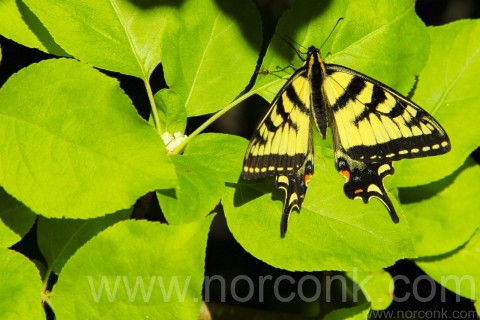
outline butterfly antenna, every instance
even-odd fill
[[[344,19],[343,17],[341,18],[339,18],[336,23],[332,30],[331,30],[329,34],[325,40],[320,47],[320,51],[321,49],[326,43],[330,37],[333,33],[336,28],[340,22],[340,21]]]
[[[299,58],[303,61],[304,61],[304,57],[305,53],[301,53],[298,49],[298,48],[293,45],[294,44],[301,48],[306,50],[306,48],[291,38],[289,37],[275,32],[276,35],[278,36],[288,44],[296,53]]]

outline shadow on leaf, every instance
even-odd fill
[[[238,207],[246,203],[256,199],[262,196],[267,193],[271,193],[275,191],[274,184],[274,177],[269,177],[264,179],[252,180],[245,180],[240,177],[237,183],[226,183],[227,187],[235,188],[234,201],[234,206]]]

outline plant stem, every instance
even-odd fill
[[[222,109],[216,113],[200,126],[185,139],[171,154],[176,155],[180,154],[184,150],[186,146],[195,136],[199,134],[204,130],[212,123],[227,112],[240,103],[250,97],[257,93],[262,91],[267,88],[275,84],[279,81],[283,81],[286,79],[280,78],[276,80],[254,89],[237,98],[229,104]]]
[[[48,305],[49,305],[52,310],[54,310],[53,306],[50,300],[50,294],[47,292],[48,280],[52,272],[52,268],[48,268],[45,274],[44,279],[42,285],[41,296],[42,294],[42,301]]]
[[[147,78],[144,82],[148,97],[150,103],[151,111],[153,118],[154,124],[157,131],[160,136],[163,134],[163,130],[160,121],[156,104],[155,102],[153,93],[150,85]]]

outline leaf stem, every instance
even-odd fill
[[[155,102],[153,93],[150,84],[148,80],[145,80],[144,82],[148,97],[150,103],[151,111],[153,118],[154,124],[157,131],[160,136],[163,134],[163,129],[161,125],[160,120],[158,113],[157,107]]]
[[[54,310],[53,306],[49,298],[50,298],[50,295],[47,290],[48,282],[48,280],[52,272],[52,269],[49,267],[46,272],[42,283],[42,288],[41,293],[42,297],[42,301],[48,305],[49,305],[52,310]]]
[[[217,112],[200,126],[185,139],[171,154],[176,155],[182,153],[186,146],[193,138],[199,134],[204,130],[212,123],[220,117],[229,111],[243,101],[257,93],[275,84],[279,81],[284,81],[284,78],[280,78],[276,80],[268,83],[246,93],[237,98],[229,104],[222,109]]]

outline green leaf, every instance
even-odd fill
[[[11,194],[38,213],[48,217],[88,218],[130,207],[137,198],[151,190],[174,187],[176,182],[174,169],[166,154],[165,146],[155,130],[138,115],[131,102],[120,88],[117,81],[82,63],[66,59],[58,59],[45,61],[29,66],[10,78],[0,90],[0,128],[0,144],[5,152],[0,159],[0,184]]]
[[[196,137],[187,147],[183,155],[172,156],[172,160],[175,166],[179,184],[175,190],[164,190],[157,193],[162,209],[169,224],[176,224],[188,222],[203,218],[218,204],[225,190],[225,182],[236,182],[240,175],[241,164],[246,147],[246,141],[242,138],[236,136],[221,134],[203,134]]]
[[[466,242],[480,225],[480,202],[476,200],[478,196],[478,181],[480,181],[480,167],[471,159],[458,174],[433,184],[401,190],[401,195],[406,194],[427,196],[433,194],[433,196],[422,201],[414,202],[402,206],[411,226],[416,251],[419,256],[430,256],[442,254],[451,251]]]
[[[324,320],[367,320],[370,311],[369,304],[364,304],[349,308],[342,308],[331,312],[325,316]]]
[[[147,0],[137,3],[127,0],[98,1],[94,0],[66,0],[62,1],[48,0],[23,0],[27,5],[39,18],[56,40],[68,53],[81,60],[97,67],[134,76],[148,80],[154,69],[161,61],[161,55],[162,41],[167,23],[175,9],[175,6],[161,5],[155,0]]]
[[[291,9],[284,14],[279,22],[276,33],[290,37],[304,47],[299,49],[304,52],[308,46],[321,47],[321,52],[328,63],[339,64],[361,72],[386,84],[405,94],[409,92],[415,82],[415,76],[419,74],[427,60],[429,41],[426,27],[416,14],[413,0],[406,0],[391,2],[380,2],[372,0],[359,1],[337,0],[327,4],[323,1],[308,0],[295,2]],[[289,65],[299,66],[300,62],[294,51],[279,37],[274,36],[273,40],[263,64],[264,69],[272,71]],[[276,90],[272,88],[262,95],[270,101],[283,84],[279,84]],[[266,81],[274,81],[276,77],[261,77],[258,85],[262,84]],[[343,18],[335,28],[336,22]]]
[[[45,314],[42,305],[41,297],[42,285],[39,273],[34,264],[24,256],[17,252],[5,249],[0,249],[0,282],[2,285],[2,289],[0,292],[0,319],[45,319]]]
[[[174,133],[179,132],[183,133],[185,130],[187,122],[187,112],[185,106],[181,105],[173,106],[165,104],[162,99],[163,91],[158,91],[154,97],[158,112],[160,121],[161,128],[166,132]],[[171,92],[168,93],[171,94]]]
[[[366,298],[371,304],[371,310],[384,310],[390,305],[393,300],[393,282],[391,275],[386,271],[382,269],[374,271],[368,271],[364,272],[355,270],[351,272],[346,273],[361,289]]]
[[[22,1],[14,0],[2,0],[0,3],[0,15],[3,19],[0,19],[0,34],[5,37],[25,46],[38,49],[45,52],[57,55],[64,56],[68,54],[56,44],[52,37],[35,15],[34,15]]]
[[[427,274],[444,287],[464,297],[476,300],[480,300],[480,291],[477,289],[480,285],[480,270],[478,267],[480,264],[480,232],[477,231],[466,245],[459,249],[449,254],[436,257],[417,259],[416,262],[418,266],[424,270]]]
[[[58,318],[71,319],[101,318],[120,319],[127,315],[132,319],[168,319],[173,317],[180,319],[197,319],[200,308],[207,234],[213,217],[209,217],[200,221],[180,226],[167,226],[156,222],[138,221],[131,220],[118,223],[99,234],[83,246],[65,265],[56,285],[54,286],[52,300],[55,314]]]
[[[451,139],[452,150],[447,154],[441,156],[401,161],[396,166],[397,173],[392,184],[400,186],[411,186],[429,183],[444,177],[452,173],[463,164],[468,155],[479,146],[480,134],[478,123],[480,116],[480,94],[477,85],[480,62],[478,35],[480,31],[480,20],[464,20],[437,27],[429,27],[428,29],[432,45],[428,62],[420,76],[414,100],[435,117],[444,128]]]
[[[9,247],[19,241],[30,230],[34,223],[37,216],[21,203],[6,193],[4,189],[0,188],[0,247],[5,248]]]
[[[406,219],[401,219],[399,224],[393,224],[382,202],[372,199],[368,205],[348,199],[343,192],[344,179],[334,168],[334,162],[331,149],[322,149],[316,147],[315,174],[311,179],[300,215],[291,213],[288,231],[284,239],[280,238],[280,226],[284,197],[284,192],[275,189],[273,179],[245,181],[241,180],[228,189],[223,202],[228,225],[235,238],[246,250],[257,258],[275,267],[290,270],[374,270],[389,266],[401,258],[414,257],[415,253],[408,225]],[[273,195],[267,194],[274,191]]]
[[[37,233],[38,244],[43,256],[47,262],[50,270],[59,275],[63,266],[70,257],[86,242],[98,233],[103,230],[119,221],[127,219],[131,214],[131,210],[125,210],[97,218],[84,220],[64,219],[47,219],[40,216],[38,220]]]
[[[253,2],[221,0],[217,1],[210,0],[200,1],[186,0],[179,9],[177,19],[171,21],[168,25],[164,45],[170,49],[164,52],[163,58],[165,78],[170,89],[160,91],[159,96],[161,110],[180,109],[177,114],[185,107],[189,117],[211,113],[219,110],[236,97],[247,85],[255,69],[259,51],[261,35],[260,18]]]

